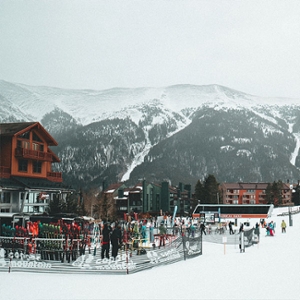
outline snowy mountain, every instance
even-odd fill
[[[218,85],[197,86],[193,85],[178,85],[161,88],[117,88],[99,91],[89,90],[71,90],[48,87],[36,87],[13,83],[0,80],[0,122],[39,121],[60,144],[54,151],[58,154],[62,161],[58,169],[63,172],[65,181],[80,186],[101,185],[103,180],[114,182],[122,180],[130,183],[142,178],[155,182],[167,180],[175,184],[181,182],[195,184],[198,179],[202,180],[209,174],[215,175],[218,181],[266,181],[285,180],[295,181],[300,178],[300,162],[298,158],[300,130],[300,99],[266,98],[250,95]]]

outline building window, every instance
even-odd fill
[[[33,140],[39,142],[43,142],[38,135],[34,132],[33,133]]]
[[[42,171],[42,162],[40,161],[33,161],[33,173],[41,173]]]
[[[17,148],[31,149],[30,148],[30,143],[27,141],[17,140]]]
[[[28,131],[24,133],[19,136],[20,138],[25,139],[30,139],[30,131]]]
[[[4,192],[0,193],[0,203],[11,203],[11,193],[9,192]]]
[[[20,159],[18,163],[19,163],[18,167],[18,171],[23,172],[27,172],[28,168],[28,161],[26,160]]]
[[[38,150],[40,149],[39,144],[35,143],[34,143],[32,145],[32,150],[40,151]]]

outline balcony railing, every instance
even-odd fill
[[[47,172],[47,179],[51,180],[49,181],[58,182],[62,182],[62,173],[60,172]]]
[[[1,166],[0,169],[0,178],[9,178],[11,174],[11,169],[8,167]]]
[[[31,159],[47,161],[52,161],[52,155],[49,153],[41,151],[34,150],[23,148],[16,148],[15,151],[15,156],[17,157],[21,157],[27,159]]]

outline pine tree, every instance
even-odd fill
[[[198,180],[195,186],[195,200],[198,201],[199,199],[200,203],[204,198],[204,196],[203,193],[204,195],[203,184],[199,181],[201,180]]]
[[[272,187],[273,198],[273,202],[274,206],[278,206],[282,204],[282,191],[283,183],[281,181],[275,182],[274,180]]]
[[[55,196],[51,202],[50,200],[49,206],[49,210],[50,214],[54,214],[62,212],[63,208],[63,204],[61,200],[59,199],[58,195],[55,195]]]
[[[204,201],[203,203],[211,204],[215,204],[218,203],[218,198],[219,184],[216,180],[216,178],[212,175],[207,175],[209,176],[205,179],[204,186]]]
[[[273,204],[274,206],[278,206],[282,204],[282,191],[283,185],[282,181],[279,180],[278,182],[274,181],[272,185],[269,182],[266,189],[266,200],[268,204]]]
[[[269,182],[268,184],[265,192],[266,196],[266,200],[267,204],[273,204],[274,201],[273,198],[272,186]]]

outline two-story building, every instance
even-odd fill
[[[48,210],[50,201],[56,199],[66,199],[67,195],[75,191],[72,188],[63,184],[63,180],[61,172],[53,172],[52,167],[54,163],[58,163],[61,161],[49,147],[58,145],[54,138],[47,132],[39,122],[25,122],[21,123],[4,123],[0,124],[0,212],[19,213],[42,213]]]

